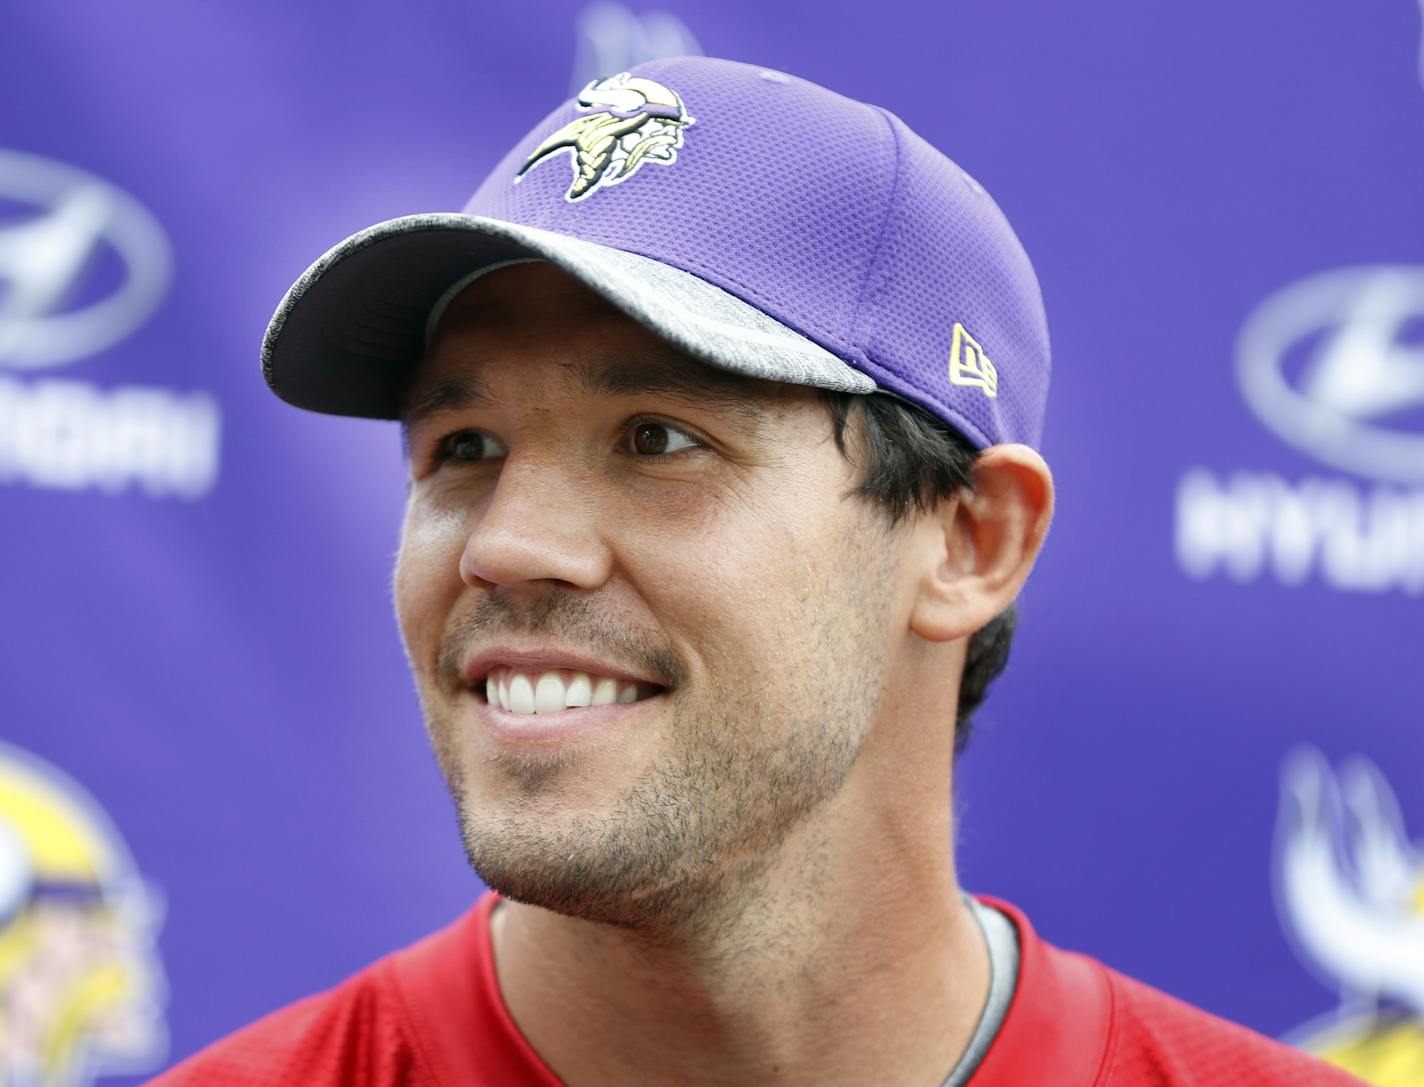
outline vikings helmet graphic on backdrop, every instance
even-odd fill
[[[1342,996],[1339,1008],[1294,1031],[1288,1041],[1320,1055],[1379,1087],[1405,1087],[1424,1083],[1424,853],[1406,838],[1398,799],[1377,766],[1361,757],[1348,761],[1335,773],[1318,750],[1303,748],[1292,752],[1283,764],[1275,868],[1276,899],[1282,922],[1302,962]]]
[[[87,1087],[97,1075],[153,1072],[164,1059],[168,1036],[161,1010],[166,984],[153,944],[158,912],[154,892],[139,878],[127,849],[108,818],[83,788],[51,765],[0,742],[0,1087]]]
[[[589,83],[577,97],[581,110],[596,110],[569,123],[544,140],[519,170],[514,182],[539,163],[561,151],[571,151],[574,177],[565,198],[572,203],[586,198],[599,189],[628,180],[646,162],[672,165],[683,142],[683,130],[694,123],[676,92],[656,81],[624,73]]]

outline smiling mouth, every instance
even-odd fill
[[[569,669],[550,670],[536,673],[501,667],[474,683],[471,689],[477,699],[515,715],[549,715],[572,709],[639,702],[655,696],[668,689],[657,684],[627,681]]]

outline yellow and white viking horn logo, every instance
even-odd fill
[[[645,162],[672,165],[683,142],[683,130],[694,123],[676,92],[661,83],[626,73],[590,82],[578,96],[579,108],[590,113],[575,119],[545,139],[522,166],[515,177],[516,184],[534,166],[565,149],[571,153],[574,177],[565,197],[569,202],[581,201],[602,188],[628,181]]]
[[[1424,1082],[1424,850],[1406,837],[1400,804],[1384,775],[1371,761],[1356,756],[1334,770],[1319,751],[1305,746],[1290,753],[1282,765],[1280,806],[1275,855],[1275,892],[1281,920],[1299,957],[1323,982],[1340,995],[1340,1006],[1293,1032],[1287,1041],[1316,1053],[1377,1087],[1411,1087]]]
[[[51,765],[19,749],[0,743],[0,1084],[4,1087],[88,1087],[98,1076],[154,1072],[164,1058],[168,1035],[161,1008],[166,996],[166,984],[155,946],[159,907],[154,891],[139,877],[127,849],[107,815],[80,785]]]

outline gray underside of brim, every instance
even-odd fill
[[[865,394],[876,390],[875,382],[831,352],[726,291],[684,271],[643,256],[532,227],[457,213],[430,213],[386,221],[350,237],[316,261],[285,295],[267,330],[262,349],[263,373],[270,387],[287,402],[313,411],[377,418],[397,418],[410,374],[422,355],[427,318],[439,297],[458,279],[489,264],[526,257],[548,259],[685,352],[713,365],[757,378]]]

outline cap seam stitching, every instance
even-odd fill
[[[904,175],[901,141],[889,111],[879,106],[873,107],[889,131],[894,152],[894,176],[872,253],[855,296],[852,318],[847,327],[848,339],[855,341],[868,321],[868,308],[864,304],[874,276],[881,266],[881,259],[894,208],[897,206]]]

